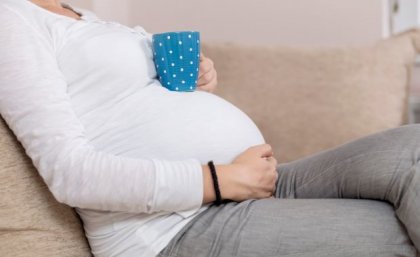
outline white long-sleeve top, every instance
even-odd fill
[[[50,12],[26,0],[0,0],[0,113],[19,140],[51,192],[57,200],[75,208],[83,220],[85,232],[95,256],[156,256],[188,222],[208,206],[202,206],[203,186],[201,165],[213,159],[216,164],[226,164],[250,146],[264,143],[264,139],[257,127],[248,116],[231,104],[218,96],[203,91],[187,92],[174,92],[162,87],[156,78],[151,45],[151,35],[139,26],[132,28],[113,22],[101,20],[92,12],[66,5],[82,14],[82,21]]]

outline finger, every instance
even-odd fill
[[[263,193],[267,195],[265,196],[268,197],[273,196],[273,195],[275,191],[277,189],[270,184],[271,185],[267,186]]]
[[[202,51],[200,51],[200,61],[204,59],[205,57],[206,59],[206,57]]]
[[[277,169],[276,162],[272,160],[272,156],[270,159],[270,157],[266,159],[265,164],[265,171],[270,179],[270,181],[274,181],[278,179],[278,174]]]
[[[215,75],[214,70],[212,70],[206,73],[200,78],[199,78],[198,82],[198,86],[209,84],[214,78]]]
[[[207,84],[198,86],[197,89],[209,92],[213,92],[215,89],[217,85],[217,79],[213,79],[212,81]]]
[[[201,86],[197,88],[197,90],[202,91],[203,91],[211,93],[212,91],[212,89],[206,86]]]
[[[208,58],[204,58],[200,63],[199,70],[199,78],[210,71],[214,69],[214,65],[212,60]]]
[[[208,83],[203,85],[199,85],[202,86],[208,87],[208,88],[210,91],[211,92],[215,91],[216,88],[218,83],[217,74],[216,70],[214,69],[210,72],[212,72],[212,77]]]
[[[208,89],[207,85],[203,85],[205,86],[197,86],[197,88],[196,89],[200,91],[204,91],[209,92],[209,87]]]
[[[207,72],[200,77],[199,77],[198,81],[198,85],[201,85],[206,84],[211,81],[212,77],[212,72],[211,70]]]
[[[278,172],[275,170],[273,170],[271,175],[272,175],[270,182],[270,189],[272,193],[273,195],[277,189],[278,179]]]
[[[212,91],[212,93],[216,90],[217,84],[217,79],[214,79],[209,85],[209,89],[211,93]]]
[[[205,67],[207,68],[200,68],[198,76],[199,80],[201,78],[206,74],[215,70],[213,68],[209,68]]]
[[[258,146],[257,151],[259,152],[259,156],[264,157],[270,157],[274,154],[273,153],[271,145],[267,144],[263,144],[263,145]]]
[[[277,161],[273,156],[269,156],[271,157],[268,157],[268,162],[274,167],[278,166],[277,165]]]
[[[279,178],[279,174],[278,174],[277,170],[276,170],[272,172],[275,173],[273,175],[274,179],[273,177],[274,181],[273,182],[275,186],[277,183]]]

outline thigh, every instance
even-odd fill
[[[396,215],[404,225],[410,238],[420,251],[420,202],[417,198],[420,194],[420,124],[413,124],[390,129],[354,140],[340,146],[288,163],[278,165],[277,170],[279,174],[279,178],[275,195],[278,198],[352,198],[371,199],[387,201],[394,206]]]
[[[266,257],[275,256],[311,257],[316,256],[338,256],[343,257],[358,256],[415,256],[416,252],[403,228],[395,217],[393,209],[389,204],[377,201],[366,200],[306,199],[272,199],[250,200],[239,203],[232,202],[218,206],[212,206],[198,216],[181,231],[160,254],[159,257],[214,257],[218,256],[223,257],[237,256],[241,257],[262,256]]]
[[[410,195],[404,195],[408,188],[420,188],[420,174],[419,170],[420,150],[420,124],[412,124],[390,129],[354,140],[342,145],[309,156],[292,162],[279,164],[277,168],[279,175],[276,194],[277,198],[357,198],[383,200],[391,202],[397,208],[404,198],[411,201]]]

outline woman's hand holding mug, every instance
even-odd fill
[[[200,55],[199,73],[198,77],[197,90],[207,91],[208,92],[213,93],[215,90],[217,86],[218,81],[217,80],[217,74],[216,70],[214,66],[214,62],[209,58],[204,55],[202,51]]]

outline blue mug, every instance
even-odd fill
[[[179,91],[188,92],[195,91],[197,84],[199,70],[200,56],[200,33],[195,31],[180,31],[176,32],[169,32],[158,34],[154,34],[152,39],[153,43],[154,60],[158,78],[163,86],[172,91]]]

